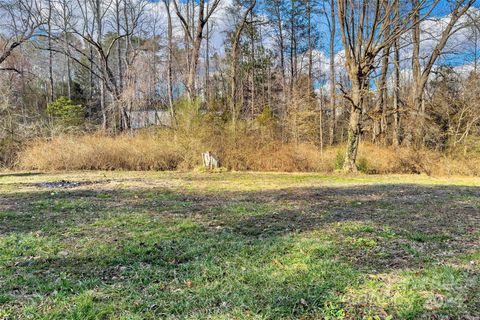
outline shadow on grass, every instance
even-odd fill
[[[0,173],[0,178],[17,177],[28,177],[42,175],[45,173],[35,172],[6,172],[4,173]]]
[[[369,186],[326,188],[297,188],[251,192],[194,192],[179,194],[167,189],[109,190],[66,190],[8,194],[0,203],[0,236],[4,236],[4,256],[0,263],[3,281],[0,291],[0,300],[9,306],[30,303],[25,297],[48,300],[47,306],[55,306],[49,311],[38,308],[32,317],[40,317],[48,311],[56,318],[68,318],[70,310],[56,306],[66,302],[78,306],[73,297],[84,294],[92,295],[92,305],[108,304],[111,315],[122,314],[127,311],[145,318],[222,315],[228,318],[238,316],[268,318],[326,317],[330,313],[342,312],[342,307],[351,308],[355,316],[386,312],[405,318],[437,314],[455,316],[466,306],[460,305],[454,310],[433,311],[412,303],[400,308],[371,305],[359,309],[341,299],[347,288],[354,288],[365,282],[364,275],[423,269],[455,262],[478,248],[480,217],[480,188],[444,186],[429,187],[414,185],[376,185]],[[455,288],[458,295],[468,296],[471,301],[463,312],[474,315],[478,310],[472,307],[479,298],[469,286]],[[478,277],[478,271],[464,270],[468,277]],[[117,301],[112,304],[102,300],[102,295]]]

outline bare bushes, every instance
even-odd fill
[[[22,169],[53,170],[174,170],[178,169],[189,170],[201,164],[201,153],[210,150],[219,155],[223,166],[231,170],[274,171],[284,172],[309,171],[334,172],[336,157],[343,154],[345,148],[341,146],[325,149],[322,154],[316,146],[309,144],[290,144],[270,139],[259,139],[255,136],[245,134],[234,136],[209,135],[204,132],[190,135],[175,133],[169,130],[162,130],[158,132],[147,132],[128,135],[111,136],[99,134],[87,135],[63,135],[55,138],[34,140],[20,153],[17,166]],[[397,149],[364,143],[360,147],[359,160],[361,172],[382,174],[391,173],[422,173],[438,175],[480,175],[480,159],[458,159],[444,156],[433,151],[402,148]]]
[[[274,171],[284,172],[303,171],[332,172],[336,170],[336,164],[346,151],[344,145],[326,148],[321,152],[317,145],[309,143],[286,143],[277,138],[273,127],[262,122],[238,122],[234,129],[220,117],[204,116],[194,107],[187,105],[183,108],[180,104],[177,109],[177,129],[150,129],[128,134],[111,136],[104,134],[60,134],[53,138],[31,140],[20,153],[17,160],[17,167],[22,169],[51,170],[189,170],[201,165],[203,152],[210,151],[219,156],[222,166],[231,170]],[[422,173],[440,175],[480,175],[480,158],[447,156],[443,153],[425,149],[417,150],[404,147],[398,148],[381,146],[363,142],[359,148],[358,161],[359,170],[366,173],[386,174],[391,173]]]
[[[43,140],[39,139],[31,142],[19,155],[19,167],[27,169],[52,170],[111,170],[115,169],[134,170],[169,170],[176,169],[181,159],[178,149],[174,149],[171,144],[163,144],[153,137],[146,135],[140,135],[130,136],[126,135],[116,136],[96,135],[66,136],[59,136],[53,139]]]
[[[100,134],[75,136],[64,135],[49,139],[38,139],[30,142],[19,155],[18,166],[23,169],[52,170],[162,170],[191,169],[201,164],[201,153],[210,150],[217,154],[226,168],[234,170],[275,171],[317,171],[322,170],[331,171],[330,165],[322,166],[324,160],[315,146],[309,145],[294,145],[271,141],[258,141],[252,136],[241,136],[224,138],[212,136],[206,137],[200,134],[188,136],[165,130],[154,133],[140,133],[133,135],[127,135],[109,136]]]
[[[310,144],[286,144],[279,141],[258,141],[252,136],[247,136],[235,143],[229,144],[221,153],[221,157],[225,166],[230,169],[237,170],[268,171],[290,172],[297,171],[331,171],[331,166],[327,162],[326,166],[318,148]]]

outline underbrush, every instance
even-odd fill
[[[189,170],[201,165],[201,152],[211,151],[219,157],[223,167],[232,170],[272,171],[332,171],[333,167],[314,145],[303,145],[285,144],[275,141],[260,141],[252,136],[240,136],[225,138],[212,136],[208,137],[197,134],[187,135],[166,130],[153,133],[140,133],[133,135],[123,135],[111,136],[99,134],[74,136],[66,135],[48,139],[38,139],[29,143],[27,147],[19,154],[17,166],[22,169],[54,170]]]
[[[176,131],[162,129],[154,131],[147,131],[113,136],[101,134],[63,135],[47,139],[32,140],[19,154],[16,166],[20,169],[35,170],[189,170],[201,165],[201,152],[211,151],[219,157],[222,166],[230,170],[272,171],[283,172],[332,172],[339,169],[345,148],[343,145],[326,148],[322,151],[314,144],[304,144],[284,143],[273,138],[259,138],[259,134],[249,134],[245,131],[233,133],[223,132],[209,132],[208,130]],[[480,159],[447,157],[440,153],[428,150],[415,150],[407,148],[384,147],[362,142],[357,161],[360,172],[377,174],[396,173],[421,173],[437,175],[480,175]]]

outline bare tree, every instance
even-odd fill
[[[67,75],[66,74],[67,90],[67,95],[70,100],[72,97],[72,79],[71,64],[70,55],[71,55],[68,43],[70,40],[69,26],[72,18],[72,9],[69,5],[69,1],[63,0],[58,4],[60,4],[61,12],[57,13],[60,19],[60,26],[63,33],[64,39],[63,37],[64,44],[66,69]]]
[[[469,47],[468,51],[469,55],[473,61],[473,72],[476,74],[478,71],[478,67],[480,56],[479,57],[480,25],[480,15],[476,12],[466,12],[468,18],[467,22],[467,26],[469,33],[467,39],[469,43],[468,45]]]
[[[336,84],[335,51],[336,22],[335,5],[335,0],[330,0],[329,7],[330,5],[330,13],[329,17],[327,11],[324,6],[324,11],[326,15],[326,19],[328,26],[330,35],[329,36],[329,67],[330,77],[329,81],[330,91],[330,99],[331,119],[329,133],[329,144],[332,145],[335,143],[336,125]]]
[[[377,94],[376,103],[374,111],[371,116],[373,120],[372,137],[372,143],[378,143],[381,136],[385,134],[386,130],[387,121],[386,117],[387,113],[387,77],[389,66],[390,47],[385,47],[382,54],[380,75],[376,84]]]
[[[356,171],[356,159],[362,126],[362,115],[366,94],[369,89],[370,76],[375,67],[375,63],[380,52],[389,46],[404,33],[411,29],[415,22],[414,16],[427,1],[421,0],[414,6],[406,10],[395,12],[395,0],[377,0],[373,2],[368,0],[338,0],[338,17],[342,38],[342,42],[345,49],[345,64],[351,85],[350,93],[344,90],[344,97],[349,101],[351,106],[348,130],[347,145],[344,166],[344,171]],[[437,3],[435,1],[418,21],[429,15]]]
[[[53,65],[53,54],[52,39],[53,35],[52,28],[52,14],[53,8],[52,1],[48,0],[47,4],[48,6],[47,23],[46,21],[47,26],[47,30],[48,52],[48,57],[49,55],[48,64],[49,83],[48,92],[48,96],[50,101],[53,101],[55,99],[54,88]]]
[[[308,85],[310,89],[308,90],[313,90],[313,53],[314,45],[312,37],[312,0],[307,0],[307,6],[306,10],[307,18],[307,35],[308,57]]]
[[[70,59],[78,64],[82,67],[87,69],[100,81],[100,102],[102,111],[103,123],[103,128],[107,127],[107,110],[105,98],[105,90],[110,94],[112,102],[110,110],[113,121],[114,128],[118,125],[120,129],[127,129],[130,127],[127,107],[122,102],[122,85],[115,71],[112,56],[114,48],[118,49],[117,42],[124,40],[126,44],[126,49],[125,59],[127,67],[135,57],[135,53],[133,49],[129,44],[129,38],[139,27],[145,5],[145,1],[131,2],[124,2],[125,25],[122,28],[116,29],[120,34],[113,35],[111,39],[105,39],[104,30],[113,2],[105,2],[98,0],[77,0],[79,16],[75,22],[71,22],[70,27],[72,34],[80,38],[89,47],[96,53],[96,57],[76,46],[72,42],[68,41],[67,46],[68,50],[64,50],[64,46],[60,46],[61,49],[55,48],[49,48],[49,50],[57,51],[64,54],[68,54]],[[56,38],[57,41],[62,41],[64,38]],[[90,63],[86,63],[82,58],[86,59]],[[117,68],[117,72],[122,71],[121,70]]]
[[[189,6],[186,7],[187,15],[185,15],[182,9],[182,4],[177,1],[179,0],[173,0],[175,10],[183,28],[186,38],[191,46],[188,46],[188,53],[189,58],[188,65],[186,86],[188,98],[193,101],[196,97],[196,86],[195,86],[201,45],[204,37],[204,29],[208,21],[220,3],[220,0],[214,0],[209,3],[204,0],[200,0],[196,6],[194,1],[192,4],[192,14],[189,16]],[[196,25],[193,21],[196,15],[197,20]],[[194,12],[196,7],[199,12]]]
[[[9,71],[13,71],[20,72],[13,67],[1,67],[5,60],[7,60],[14,50],[33,37],[41,26],[46,22],[42,14],[42,6],[40,1],[34,0],[5,0],[0,2],[0,28],[2,31],[0,38],[2,41],[2,46],[0,49],[0,70]]]
[[[289,14],[290,34],[290,65],[290,95],[293,95],[294,85],[297,75],[297,44],[296,32],[297,28],[297,12],[298,10],[296,0],[290,0],[290,10]]]
[[[170,113],[173,122],[175,118],[174,108],[173,93],[173,28],[170,4],[170,0],[163,0],[166,9],[167,17],[167,37],[168,45],[167,43],[168,48],[167,77],[167,81],[168,101]]]
[[[463,25],[457,26],[459,20],[475,2],[475,0],[456,0],[452,2],[453,9],[448,19],[446,26],[441,33],[435,46],[426,57],[426,62],[422,71],[420,64],[420,45],[421,47],[420,37],[421,29],[419,8],[414,14],[414,26],[412,32],[412,42],[413,48],[412,61],[413,85],[412,102],[413,110],[419,117],[420,122],[417,131],[417,143],[424,142],[425,117],[424,92],[430,75],[435,64],[445,47],[450,37],[459,30],[464,27]],[[413,0],[413,5],[418,8],[418,0]]]
[[[237,103],[238,95],[237,91],[238,83],[238,70],[239,48],[241,35],[247,22],[248,17],[254,8],[256,4],[256,0],[253,0],[245,10],[244,10],[233,34],[231,54],[230,55],[232,67],[231,68],[231,79],[230,86],[231,90],[230,97],[230,104],[232,116],[232,120],[234,127],[238,116],[238,108]]]
[[[400,54],[399,41],[400,40],[396,39],[393,44],[394,57],[393,66],[394,70],[393,71],[393,127],[392,142],[394,146],[398,146],[401,140],[400,133],[400,79]],[[395,10],[398,11],[398,1],[396,1],[395,6]]]

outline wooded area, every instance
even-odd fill
[[[163,0],[159,2],[142,0],[0,0],[0,150],[2,163],[11,165],[24,142],[37,137],[49,138],[65,132],[71,134],[102,132],[114,135],[132,131],[138,121],[132,118],[139,111],[166,110],[169,121],[154,121],[173,133],[190,129],[185,113],[191,118],[200,115],[202,123],[220,136],[241,136],[239,132],[262,138],[267,136],[278,144],[309,144],[322,151],[332,145],[346,145],[342,169],[356,172],[359,141],[369,141],[375,145],[424,149],[467,157],[478,157],[480,136],[478,98],[480,83],[478,75],[480,16],[474,0],[210,0]]]

